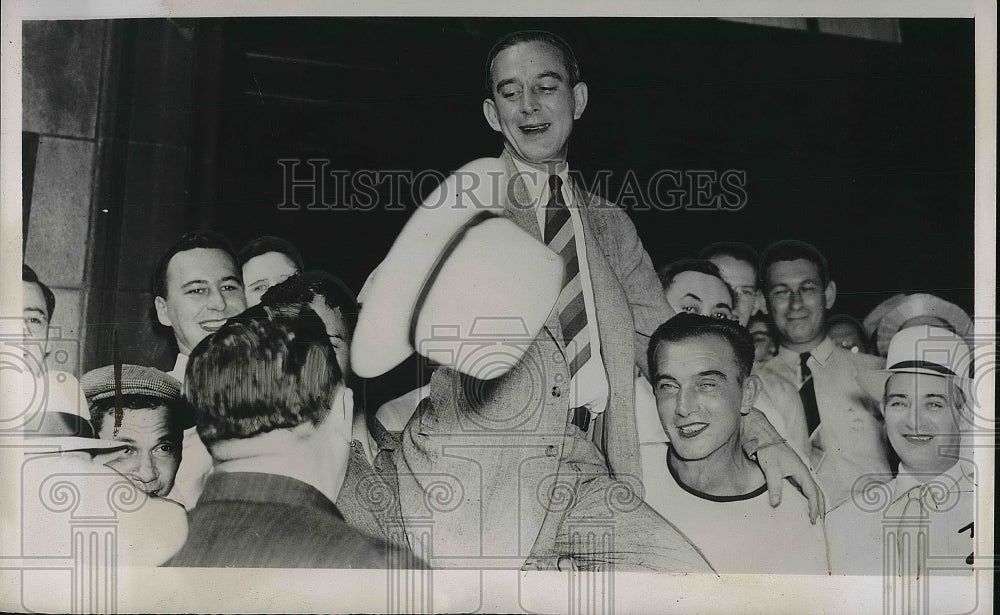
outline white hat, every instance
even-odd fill
[[[515,365],[543,326],[562,289],[564,266],[561,257],[503,215],[507,186],[502,185],[507,169],[499,158],[483,158],[463,166],[436,188],[412,215],[381,264],[369,278],[358,298],[362,305],[351,346],[351,365],[357,375],[369,378],[388,372],[415,351],[437,362],[481,379],[498,378]]]
[[[972,351],[963,338],[955,333],[946,329],[924,325],[909,327],[898,332],[889,343],[886,369],[870,371],[859,375],[857,379],[864,391],[872,398],[880,401],[883,397],[886,383],[891,374],[904,373],[945,377],[955,382],[967,395],[971,393],[971,383]]]
[[[958,335],[963,337],[969,333],[971,326],[971,318],[958,306],[932,295],[924,293],[915,293],[904,298],[894,305],[881,319],[878,324],[876,340],[879,353],[884,356],[888,351],[889,342],[892,338],[908,320],[922,316],[939,318],[950,325]]]
[[[95,432],[89,421],[75,414],[56,411],[44,411],[38,426],[32,425],[23,430],[26,445],[45,447],[59,447],[61,452],[92,450],[105,450],[125,447],[126,443],[120,441],[99,439],[95,437]]]

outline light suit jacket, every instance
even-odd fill
[[[529,347],[522,361],[504,376],[489,382],[473,381],[448,368],[439,368],[431,380],[431,393],[405,428],[398,465],[402,511],[417,556],[451,559],[449,564],[477,566],[492,558],[516,568],[533,547],[547,510],[564,510],[569,502],[573,471],[563,459],[574,455],[567,428],[569,405],[569,370],[560,342],[558,316],[554,312],[534,340],[524,340]],[[644,366],[648,337],[670,314],[655,271],[630,219],[621,208],[585,191],[574,181],[575,200],[583,225],[603,361],[610,387],[608,406],[599,421],[601,439],[597,444],[605,454],[606,462],[595,455],[601,470],[636,485],[642,480],[634,407],[634,381],[636,365]],[[508,152],[502,153],[509,176],[501,184],[506,216],[541,241],[536,215]],[[417,545],[433,545],[431,554]]]

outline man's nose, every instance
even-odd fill
[[[694,393],[688,389],[682,389],[677,398],[677,402],[674,413],[681,417],[687,417],[693,412],[696,407],[696,399]]]
[[[538,106],[536,94],[530,89],[526,89],[521,96],[521,112],[526,115],[530,115],[538,110]]]
[[[211,290],[209,296],[207,303],[207,308],[218,311],[224,311],[227,306],[226,300],[222,293],[217,290]]]
[[[797,308],[803,306],[802,294],[800,290],[794,288],[790,293],[789,303],[790,307]]]
[[[136,480],[146,484],[150,483],[159,477],[156,467],[150,454],[140,454],[135,468],[132,473]]]

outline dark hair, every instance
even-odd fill
[[[759,265],[760,259],[759,255],[755,249],[748,244],[740,242],[715,242],[705,247],[698,255],[699,258],[708,260],[717,256],[728,256],[737,260],[748,263],[757,271]]]
[[[568,76],[570,88],[581,81],[581,75],[579,65],[573,50],[566,41],[554,33],[538,30],[527,30],[510,33],[502,37],[495,42],[487,57],[485,67],[485,90],[488,98],[493,98],[492,65],[497,55],[504,50],[522,43],[539,42],[550,44],[559,50],[563,59],[563,64]]]
[[[55,297],[53,291],[46,285],[40,281],[36,273],[31,267],[26,264],[22,264],[22,281],[37,284],[41,290],[45,301],[47,313],[47,318],[51,321],[55,306]]]
[[[826,317],[825,329],[828,333],[830,328],[837,324],[848,324],[856,329],[863,344],[862,351],[867,351],[871,344],[871,342],[864,326],[857,318],[847,314],[837,314]]]
[[[170,401],[154,396],[142,394],[123,394],[121,400],[121,406],[123,410],[141,410],[157,408],[163,406],[168,409],[168,413],[170,429],[179,433],[194,424],[194,410],[185,400]],[[90,405],[89,410],[93,427],[96,434],[100,433],[106,417],[115,415],[115,401],[114,396],[93,401]]]
[[[357,322],[359,309],[354,293],[337,276],[321,271],[308,271],[293,275],[268,289],[261,298],[261,303],[281,310],[284,315],[291,317],[297,315],[287,310],[297,305],[308,307],[317,297],[321,297],[328,308],[339,310],[343,317],[348,334],[352,337]]]
[[[199,435],[206,444],[221,440],[251,437],[278,429],[289,429],[305,423],[318,424],[326,418],[338,387],[344,380],[321,319],[311,309],[304,309],[298,317],[290,318],[277,313],[271,307],[257,305],[230,319],[216,332],[202,340],[191,353],[185,376],[186,397],[197,410],[197,427]]]
[[[848,324],[856,328],[863,339],[866,338],[866,332],[862,323],[856,318],[847,314],[836,314],[829,316],[826,320],[826,325],[827,329],[836,324]]]
[[[690,339],[715,335],[723,338],[732,347],[738,368],[738,380],[741,384],[751,372],[755,356],[753,340],[748,330],[737,322],[689,313],[679,313],[659,326],[650,339],[647,354],[649,373],[654,378],[656,373],[656,353],[661,342],[678,342]]]
[[[750,329],[751,326],[758,323],[764,324],[766,329],[767,334],[775,344],[775,349],[776,351],[780,341],[780,335],[773,321],[770,316],[759,313],[754,313],[749,319],[746,326],[747,330],[751,333],[751,340],[753,336],[753,332]]]
[[[699,258],[682,258],[666,265],[660,268],[657,272],[659,279],[664,290],[668,289],[672,283],[675,277],[681,273],[692,271],[708,275],[716,278],[720,280],[728,291],[734,307],[738,298],[736,290],[731,287],[722,277],[719,267],[710,261]]]
[[[809,243],[797,240],[783,240],[771,244],[765,250],[761,258],[759,276],[762,288],[767,289],[767,273],[770,266],[778,262],[800,260],[806,260],[812,262],[818,268],[823,286],[826,287],[830,281],[829,271],[827,261],[820,251]]]
[[[222,234],[208,230],[201,230],[185,234],[165,251],[158,261],[152,281],[154,297],[167,297],[167,286],[166,277],[170,260],[178,253],[200,248],[223,250],[232,260],[235,266],[239,263],[229,242]],[[237,273],[242,280],[241,268],[237,266]]]
[[[300,272],[304,267],[303,261],[300,253],[290,242],[280,237],[265,235],[252,240],[240,249],[237,255],[237,262],[241,268],[251,259],[270,252],[278,252],[288,257]]]

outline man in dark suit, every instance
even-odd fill
[[[646,371],[644,355],[650,334],[670,315],[652,265],[626,212],[573,182],[567,159],[570,133],[587,106],[588,92],[571,48],[559,37],[547,32],[519,32],[503,37],[490,52],[486,65],[487,98],[482,102],[486,122],[505,139],[501,160],[507,172],[495,183],[507,217],[563,257],[567,274],[564,288],[540,334],[530,344],[520,362],[508,374],[488,382],[471,380],[450,368],[439,368],[432,377],[430,394],[404,430],[399,481],[404,518],[434,520],[430,535],[435,565],[461,566],[546,567],[568,563],[587,569],[614,567],[676,571],[708,571],[708,565],[683,537],[636,496],[643,491],[634,405],[635,369]],[[794,475],[810,498],[812,515],[819,514],[821,498],[804,465],[780,439],[758,411],[741,428],[748,453],[765,444],[760,456],[775,501],[784,476]],[[572,528],[600,524],[614,544],[584,545]]]
[[[216,333],[201,341],[191,354],[185,386],[188,399],[198,411],[198,432],[213,458],[214,470],[190,519],[189,538],[167,566],[359,568],[424,567],[411,554],[355,529],[346,523],[334,503],[344,479],[352,436],[353,396],[346,386],[322,321],[309,308],[293,319],[275,314],[272,308],[257,305],[225,323]]]

